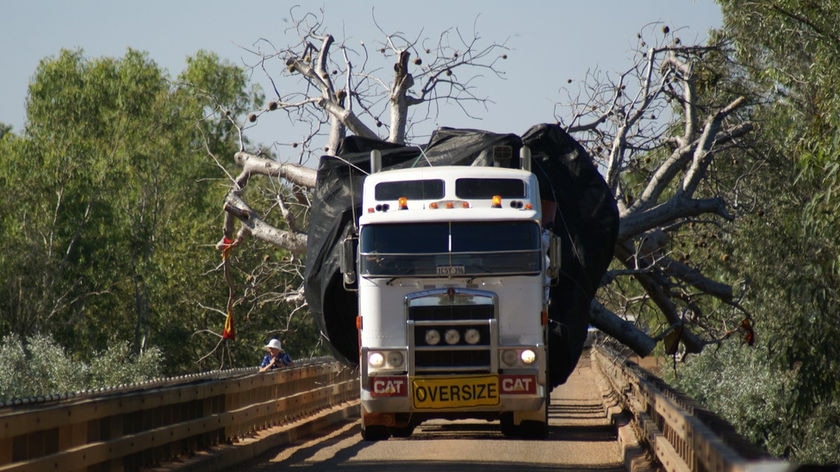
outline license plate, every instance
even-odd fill
[[[436,271],[437,275],[444,276],[450,276],[465,275],[466,273],[465,266],[461,265],[457,265],[453,266],[436,266]]]
[[[448,377],[444,378],[418,378],[412,379],[412,396],[414,409],[440,409],[482,406],[495,406],[500,404],[499,384],[498,377],[490,375],[485,376]]]

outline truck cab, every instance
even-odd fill
[[[408,435],[424,420],[471,418],[498,420],[503,434],[536,437],[546,436],[549,392],[547,360],[548,288],[552,268],[550,232],[543,228],[538,183],[530,170],[477,166],[443,166],[391,170],[369,174],[364,181],[354,267],[343,270],[357,285],[361,415],[362,436],[370,441]]]

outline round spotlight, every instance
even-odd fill
[[[381,352],[371,352],[368,356],[368,362],[371,367],[378,368],[383,366],[385,359]]]
[[[465,341],[467,344],[474,345],[478,343],[481,339],[481,336],[479,330],[474,328],[470,328],[465,331],[464,336]]]
[[[440,342],[441,338],[439,331],[432,329],[428,329],[425,334],[425,341],[427,345],[436,345]]]
[[[445,333],[445,342],[450,345],[453,345],[459,342],[461,337],[459,332],[455,329],[448,329]]]
[[[399,351],[389,351],[387,355],[387,362],[389,366],[393,368],[397,368],[402,366],[404,361],[404,355]]]
[[[504,350],[501,355],[502,361],[505,365],[509,366],[513,366],[517,364],[518,356],[517,358],[518,353],[514,350]]]
[[[533,350],[529,349],[524,349],[520,354],[520,359],[524,364],[529,365],[536,361],[536,354]]]

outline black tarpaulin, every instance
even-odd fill
[[[558,126],[544,124],[535,126],[522,135],[492,133],[479,130],[443,128],[436,131],[427,144],[421,147],[398,145],[356,137],[345,138],[335,156],[323,156],[319,164],[308,237],[305,276],[305,294],[308,305],[337,356],[352,365],[358,362],[358,335],[356,331],[357,292],[345,289],[339,267],[342,240],[354,231],[361,209],[362,183],[370,168],[370,150],[381,150],[383,170],[420,166],[469,165],[519,167],[519,149],[526,144],[532,151],[532,168],[540,183],[542,199],[557,204],[552,231],[563,238],[564,255],[561,276],[551,290],[550,381],[553,387],[564,382],[578,361],[587,332],[589,304],[612,257],[618,226],[618,216],[615,202],[604,181],[584,149]]]
[[[532,150],[532,169],[539,181],[542,200],[556,203],[556,208],[552,231],[562,238],[562,265],[560,275],[550,290],[549,318],[552,322],[549,343],[550,380],[553,386],[563,383],[575,367],[582,351],[589,324],[589,307],[602,278],[612,258],[619,225],[618,211],[615,200],[606,183],[589,156],[579,143],[557,126],[542,124],[533,127],[522,136],[523,143]]]

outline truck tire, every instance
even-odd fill
[[[517,436],[517,427],[513,423],[513,412],[506,412],[501,415],[500,420],[500,427],[501,431],[504,436]]]
[[[519,425],[514,425],[514,414],[511,412],[506,412],[501,415],[500,420],[501,431],[503,435],[513,437],[518,437],[530,439],[545,439],[549,433],[548,419],[546,409],[546,416],[544,421],[538,420],[522,420]]]
[[[545,439],[548,435],[549,430],[548,425],[546,422],[531,420],[523,420],[519,426],[519,436],[529,439]]]
[[[394,437],[405,438],[411,436],[414,430],[414,425],[408,425],[410,426],[392,428],[391,432]]]
[[[362,423],[361,433],[363,440],[368,441],[374,441],[387,440],[389,436],[388,430],[385,426],[377,425],[366,426]]]

